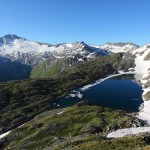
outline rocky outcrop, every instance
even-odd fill
[[[150,61],[150,53],[149,53],[145,56],[144,60],[146,61]]]
[[[119,70],[123,70],[125,72],[129,71],[130,68],[135,68],[135,55],[131,54],[133,53],[127,52],[125,54],[124,52],[123,58],[120,64],[119,65]]]

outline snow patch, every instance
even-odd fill
[[[0,135],[0,139],[8,135],[11,131],[9,131]]]
[[[84,95],[80,93],[82,92],[75,90],[74,90],[69,94],[70,95],[66,97],[75,97],[82,98],[83,96]]]
[[[62,111],[56,114],[58,114],[59,115],[63,113],[63,111]]]
[[[150,127],[139,127],[135,128],[130,128],[120,129],[107,134],[107,136],[105,137],[110,138],[118,138],[123,137],[127,135],[131,135],[145,132],[150,132]]]
[[[146,121],[150,126],[150,100],[146,100],[148,101],[144,100],[143,109],[142,108],[137,117],[140,119]],[[146,93],[146,92],[145,91],[145,93]]]

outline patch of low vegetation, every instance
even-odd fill
[[[36,66],[32,69],[30,76],[31,79],[40,78],[49,78],[58,76],[59,74],[63,72],[68,70],[71,66],[77,64],[78,62],[79,64],[78,59],[77,57],[73,58],[71,58],[67,57],[69,58],[55,59],[49,59],[43,62],[43,63]]]
[[[0,84],[0,134],[12,129],[30,120],[35,116],[45,111],[50,110],[55,108],[54,103],[59,99],[67,95],[69,91],[85,85],[90,83],[98,79],[106,77],[106,76],[115,72],[118,70],[118,67],[122,57],[122,54],[113,54],[115,55],[99,57],[90,61],[83,63],[78,64],[70,68],[69,70],[62,73],[58,77],[45,79],[41,79],[27,80],[17,81],[5,82]]]
[[[59,73],[59,72],[64,71],[66,67],[69,67],[67,63],[66,65],[64,61],[63,60],[63,59],[58,60],[56,59],[49,59],[43,62],[43,63],[36,66],[32,69],[30,76],[31,79],[40,78],[45,78],[52,77]]]
[[[78,57],[76,56],[73,57],[75,58],[70,57],[59,59],[49,59],[43,62],[43,63],[36,66],[32,69],[30,76],[31,79],[40,78],[47,78],[56,76],[64,71],[68,70],[71,66],[78,63]],[[82,58],[83,60],[85,59],[83,58]],[[85,61],[87,61],[86,59]]]
[[[81,104],[81,103],[72,107],[61,109],[63,110],[54,110],[42,113],[24,125],[14,130],[6,137],[0,140],[1,148],[6,149],[14,149],[12,150],[25,149],[31,150],[38,149],[98,149],[108,149],[108,148],[112,149],[116,147],[120,147],[124,148],[136,146],[138,147],[139,145],[144,143],[145,141],[135,139],[137,138],[130,139],[132,138],[124,138],[117,141],[115,139],[113,140],[106,139],[105,136],[108,132],[121,128],[132,127],[133,124],[137,124],[137,121],[141,122],[123,111],[114,110],[97,106],[89,106],[86,104]]]

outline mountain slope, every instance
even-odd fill
[[[19,63],[21,62],[13,61],[9,60],[11,59],[5,58],[4,58],[0,56],[0,82],[4,81],[15,80],[23,79],[28,78],[30,73],[32,69],[31,66],[24,64]]]
[[[56,78],[48,79],[23,80],[21,81],[13,81],[0,84],[0,133],[3,133],[22,124],[31,119],[38,114],[42,113],[44,111],[52,109],[58,106],[53,105],[59,99],[67,95],[69,91],[88,84],[98,79],[103,78],[112,73],[116,72],[119,64],[122,58],[122,54],[113,54],[115,55],[99,57],[89,61],[75,65],[65,72],[60,76]]]
[[[48,78],[53,77],[57,75],[58,75],[64,71],[68,70],[71,66],[75,64],[80,62],[75,56],[74,58],[70,57],[71,58],[67,57],[69,58],[53,59],[48,59],[42,63],[34,67],[31,72],[30,77],[30,78],[34,79],[35,78]],[[84,61],[83,58],[82,60]],[[87,61],[86,59],[85,61]]]
[[[67,108],[63,109],[59,109],[48,111],[37,116],[32,120],[18,128],[10,132],[8,136],[6,141],[5,139],[1,140],[0,138],[1,147],[7,149],[10,147],[14,150],[21,149],[26,149],[30,150],[37,149],[73,149],[74,147],[78,148],[80,144],[84,147],[88,146],[88,143],[96,141],[99,142],[99,146],[103,147],[103,144],[108,148],[103,142],[109,142],[109,140],[105,138],[105,134],[111,131],[119,128],[128,127],[132,127],[133,122],[136,126],[142,125],[141,121],[122,111],[116,110],[112,110],[108,108],[104,108],[97,106],[90,106],[84,102],[80,103],[72,107]],[[126,149],[125,144],[129,149],[131,144],[124,140],[125,143],[123,147]],[[117,148],[121,145],[119,143],[115,145],[112,140],[112,144]],[[143,147],[143,144],[139,145]],[[131,141],[134,142],[133,138]]]
[[[0,38],[0,62],[1,60],[0,67],[1,73],[0,77],[0,81],[6,81],[11,80],[24,79],[28,78],[33,67],[36,67],[31,75],[31,76],[36,77],[41,77],[37,75],[40,74],[42,75],[42,77],[45,76],[42,72],[54,72],[50,69],[56,61],[57,63],[61,62],[63,58],[63,63],[66,66],[61,65],[61,67],[66,69],[61,69],[60,67],[55,69],[54,73],[46,73],[47,75],[46,76],[53,74],[57,74],[58,69],[58,73],[68,69],[70,65],[78,63],[78,62],[87,61],[93,58],[100,56],[108,55],[109,53],[108,51],[88,45],[83,42],[77,42],[69,44],[61,44],[53,45],[44,43],[34,42],[28,40],[15,35],[7,35],[5,36]],[[41,71],[38,69],[42,67],[44,68]],[[67,60],[72,59],[72,62]],[[46,63],[46,67],[45,68],[42,66],[45,66]],[[41,67],[40,66],[42,63]]]

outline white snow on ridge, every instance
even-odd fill
[[[139,113],[140,114],[136,117],[138,118],[145,121],[149,124],[150,124],[150,100],[148,101],[144,101],[143,108]]]
[[[98,47],[105,50],[108,50],[114,53],[124,52],[131,51],[132,51],[138,48],[138,46],[134,44],[130,43],[107,43]]]
[[[32,66],[34,66],[41,63],[45,60],[49,58],[53,58],[52,59],[56,58],[58,59],[67,57],[71,57],[75,56],[78,60],[79,61],[83,61],[84,59],[88,60],[97,56],[102,55],[109,55],[109,53],[107,50],[103,50],[99,48],[93,47],[95,46],[90,46],[83,42],[77,42],[65,44],[60,44],[52,45],[43,43],[35,42],[30,41],[19,37],[14,35],[7,35],[1,38],[0,39],[0,56],[4,58],[8,59],[12,61],[16,61],[16,60],[22,63],[22,64],[26,64]]]
[[[138,127],[134,128],[130,128],[120,129],[110,133],[108,133],[106,137],[109,138],[118,138],[123,137],[129,135],[138,134],[139,133],[150,132],[150,127]]]
[[[17,39],[11,44],[13,45],[4,45],[1,47],[0,48],[0,52],[6,54],[10,54],[14,52],[18,51],[22,53],[30,53],[34,52],[38,53],[49,52],[53,52],[51,53],[55,52],[53,51],[60,52],[66,49],[66,48],[73,48],[73,46],[71,46],[71,44],[66,47],[66,45],[58,46],[59,47],[54,46],[48,47],[48,45],[44,44],[46,45],[42,45],[36,42],[27,41],[23,40],[19,40]]]
[[[1,139],[6,136],[12,131],[14,130],[11,130],[7,132],[0,135],[0,139]],[[18,128],[20,128],[26,124],[27,122],[17,127]]]
[[[11,131],[9,131],[5,133],[0,135],[0,139],[8,135]]]
[[[55,53],[53,52],[57,53],[61,53],[65,51],[67,52],[69,50],[71,52],[75,52],[75,53],[80,51],[84,48],[85,44],[83,42],[79,42],[67,44],[50,45],[36,42],[28,41],[30,40],[20,39],[14,39],[11,43],[2,45],[0,48],[0,53],[5,55],[6,54],[10,54],[15,52],[26,53],[33,53],[31,52],[38,53],[48,52]],[[77,51],[74,51],[75,50]]]
[[[148,69],[150,68],[150,61],[144,61],[145,56],[149,53],[150,53],[150,49],[146,49],[140,48],[136,50],[132,53],[136,55],[135,64],[136,64],[135,71],[138,73],[142,73],[143,75],[148,73]]]
[[[119,74],[114,74],[110,75],[105,78],[98,80],[94,83],[92,83],[82,87],[81,89],[80,87],[80,91],[84,91],[92,87],[105,81],[106,80],[116,76],[118,76],[126,74],[134,74],[134,72],[119,72]]]

